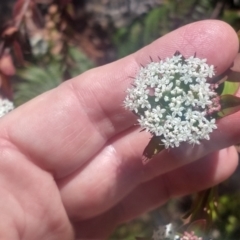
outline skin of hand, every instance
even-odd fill
[[[158,57],[164,58],[173,55],[177,49],[185,56],[192,56],[196,52],[198,58],[207,58],[209,63],[216,67],[216,73],[220,74],[230,66],[238,51],[238,39],[233,29],[224,22],[210,20],[189,24],[166,35],[135,53],[113,63],[86,72],[80,76],[65,82],[58,87],[43,94],[16,109],[0,120],[0,239],[15,240],[62,240],[85,239],[105,239],[118,224],[134,218],[163,204],[170,198],[198,191],[216,184],[230,176],[236,168],[238,159],[236,151],[231,145],[240,142],[240,112],[226,117],[218,121],[218,129],[213,132],[210,141],[203,141],[201,145],[191,146],[184,144],[179,148],[170,151],[164,150],[146,165],[141,162],[142,151],[150,139],[148,133],[138,131],[134,114],[123,108],[123,101],[126,95],[126,90],[132,83],[130,76],[135,76],[141,65],[145,65],[150,62],[150,55],[153,61],[158,61]]]

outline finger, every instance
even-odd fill
[[[169,198],[174,197],[181,196],[205,189],[217,184],[227,178],[235,169],[237,165],[238,157],[234,148],[228,148],[211,154],[201,159],[167,174],[158,177],[148,182],[144,183],[138,187],[121,202],[117,206],[105,213],[94,219],[90,219],[85,221],[75,221],[75,225],[77,230],[77,237],[81,239],[86,237],[91,238],[106,238],[110,232],[112,230],[120,223],[130,220],[165,203]]]
[[[26,240],[39,239],[45,239],[60,240],[73,239],[73,230],[70,222],[63,205],[62,204],[59,192],[55,182],[50,174],[37,167],[15,148],[9,147],[9,145],[1,140],[0,163],[0,216],[1,220],[0,225],[0,239],[22,239]]]
[[[167,173],[155,178],[148,182],[144,183],[138,187],[130,194],[125,198],[121,204],[122,214],[122,221],[125,221],[144,212],[149,211],[164,203],[171,198],[182,196],[193,192],[197,192],[215,185],[227,179],[235,170],[238,164],[238,155],[234,146],[210,154],[196,161]],[[142,199],[139,201],[134,203],[134,199]]]
[[[176,50],[180,50],[182,54],[188,56],[192,55],[196,52],[198,57],[207,58],[209,63],[214,64],[217,68],[218,74],[225,70],[232,62],[237,52],[238,46],[238,40],[235,33],[231,27],[225,23],[220,21],[203,21],[190,24],[172,32],[161,38],[137,52],[123,59],[109,65],[89,71],[74,79],[66,82],[59,87],[44,94],[17,109],[1,120],[1,136],[16,145],[26,154],[39,166],[53,173],[56,178],[61,178],[73,172],[98,152],[102,146],[103,147],[107,140],[116,134],[132,126],[135,120],[133,114],[123,109],[122,104],[125,94],[126,89],[130,86],[132,80],[129,76],[135,76],[141,64],[148,64],[150,55],[156,61],[158,56],[164,58],[167,56],[172,56]]]
[[[229,130],[229,121],[224,130],[220,122],[217,135],[212,135],[210,141],[202,141],[201,145],[197,145],[193,146],[188,144],[182,144],[179,148],[164,150],[153,159],[148,165],[143,165],[141,160],[142,152],[150,138],[150,134],[143,132],[140,133],[138,128],[132,129],[111,140],[107,146],[83,168],[80,169],[70,176],[59,181],[59,187],[61,192],[62,200],[70,216],[81,218],[88,218],[100,214],[109,209],[123,198],[138,185],[142,183],[150,180],[158,176],[190,163],[205,156],[209,153],[232,145],[236,140],[234,132],[237,129]],[[226,137],[229,131],[232,131],[232,138]],[[78,189],[82,189],[80,195]],[[239,129],[239,124],[235,124]],[[238,138],[240,142],[240,134]]]

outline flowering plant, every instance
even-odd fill
[[[209,135],[216,127],[216,118],[220,117],[219,113],[229,108],[240,104],[240,100],[236,97],[229,95],[224,97],[220,97],[217,92],[218,84],[209,81],[215,74],[214,66],[207,64],[207,59],[200,59],[195,56],[186,58],[177,51],[173,57],[157,62],[152,62],[145,67],[141,68],[135,79],[132,87],[127,90],[127,95],[124,102],[125,108],[130,110],[139,116],[138,122],[141,128],[151,133],[152,137],[151,141],[144,151],[143,156],[143,162],[145,163],[158,153],[165,148],[179,147],[181,142],[187,142],[191,144],[199,144],[202,139],[210,139]]]

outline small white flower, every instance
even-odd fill
[[[139,125],[144,129],[154,135],[160,137],[166,148],[179,146],[181,142],[188,142],[192,144],[200,144],[200,139],[209,139],[209,134],[216,128],[215,120],[208,114],[215,111],[212,106],[215,106],[214,99],[217,95],[211,84],[207,83],[208,78],[211,78],[214,74],[214,66],[208,65],[206,59],[201,59],[194,57],[185,58],[179,54],[156,63],[152,62],[145,67],[141,68],[133,84],[133,87],[127,90],[127,95],[124,104],[125,108],[133,111],[140,116]]]
[[[152,109],[153,114],[157,117],[155,118],[157,118],[161,119],[163,116],[163,115],[166,111],[166,109],[159,107],[161,106],[156,106],[158,107]]]
[[[8,113],[9,112],[13,110],[14,108],[13,102],[12,102],[7,99],[0,99],[0,117],[2,117]]]
[[[183,84],[187,84],[192,82],[193,80],[191,75],[186,75],[188,74],[184,75],[181,77],[180,78],[181,81],[185,83]]]

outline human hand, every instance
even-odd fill
[[[0,120],[0,197],[0,239],[17,240],[52,240],[95,239],[105,238],[119,223],[129,220],[166,202],[169,198],[179,196],[204,189],[223,181],[235,170],[238,158],[235,149],[231,145],[240,141],[240,112],[221,119],[218,123],[218,128],[211,136],[211,140],[194,147],[186,145],[174,150],[161,152],[148,164],[144,166],[141,161],[142,152],[150,138],[147,133],[139,132],[134,114],[122,108],[126,92],[132,81],[130,76],[135,76],[141,64],[146,65],[152,59],[158,62],[158,56],[163,59],[178,50],[186,57],[197,53],[198,58],[207,58],[209,63],[215,65],[218,75],[229,67],[238,51],[238,39],[233,30],[221,21],[202,21],[185,26],[161,38],[137,52],[119,61],[89,71],[61,85],[57,88],[43,94],[13,111]]]

